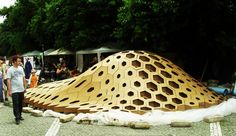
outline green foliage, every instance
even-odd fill
[[[79,1],[67,0],[53,0],[51,1],[45,2],[43,6],[39,8],[35,15],[33,16],[29,25],[28,30],[35,39],[39,42],[41,41],[43,44],[57,48],[61,47],[68,48],[72,50],[91,47],[96,47],[100,45],[109,41],[114,41],[114,39],[111,35],[116,24],[117,7],[120,5],[119,1],[113,0],[114,1],[104,0],[97,0],[91,1],[83,0]]]
[[[74,50],[85,48],[97,47],[105,45],[109,43],[117,43],[123,47],[132,49],[159,50],[174,50],[180,54],[193,55],[196,50],[201,50],[205,48],[203,52],[204,56],[208,55],[209,50],[220,50],[225,47],[230,48],[235,48],[236,36],[235,26],[236,20],[236,2],[232,0],[227,0],[223,1],[217,0],[210,0],[206,1],[200,0],[193,1],[181,0],[172,0],[82,0],[17,0],[16,5],[6,8],[0,9],[0,15],[6,15],[7,18],[4,23],[0,24],[0,45],[1,51],[8,51],[9,54],[25,52],[29,50],[42,49],[42,44],[45,44],[45,49],[52,48],[58,48],[62,47]]]
[[[171,28],[170,24],[172,23],[175,16],[176,7],[174,6],[176,5],[174,1],[170,0],[159,1],[151,0],[125,0],[124,2],[124,6],[119,9],[119,12],[117,20],[120,25],[117,27],[115,33],[114,31],[114,36],[120,40],[121,44],[126,44],[130,46],[130,48],[149,49],[156,49],[166,45],[167,41],[168,42],[165,38],[169,29],[170,28]]]
[[[6,50],[9,49],[8,52],[10,54],[17,53],[21,53],[28,49],[32,49],[32,43],[34,43],[34,42],[31,37],[31,36],[26,30],[28,24],[31,18],[34,13],[34,7],[32,4],[25,0],[18,0],[14,7],[13,6],[7,9],[6,8],[2,10],[1,14],[3,14],[7,16],[7,18],[4,23],[0,25],[1,29],[0,40],[0,44],[1,48],[5,48],[2,50]]]

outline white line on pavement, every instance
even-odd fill
[[[222,136],[221,128],[219,122],[215,122],[217,123],[210,123],[210,132],[211,136]]]
[[[55,118],[55,119],[50,127],[47,132],[45,136],[56,136],[57,132],[59,131],[60,125],[61,124],[58,118]]]

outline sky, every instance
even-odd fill
[[[0,9],[4,7],[9,7],[9,6],[14,4],[16,0],[0,0]],[[0,22],[1,24],[4,20],[4,17],[0,16]]]

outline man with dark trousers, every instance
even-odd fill
[[[13,111],[15,118],[16,123],[17,125],[20,124],[20,120],[24,120],[22,117],[22,108],[24,97],[24,93],[26,90],[26,85],[25,74],[23,68],[20,66],[22,62],[21,61],[21,57],[19,56],[14,56],[12,59],[12,64],[13,64],[7,71],[7,83],[9,96],[12,96],[13,106]]]

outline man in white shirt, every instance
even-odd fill
[[[20,122],[20,120],[24,120],[21,115],[22,113],[22,108],[24,97],[24,93],[26,90],[26,85],[25,74],[23,68],[19,65],[21,65],[21,57],[19,56],[14,56],[12,59],[13,66],[10,67],[7,71],[7,83],[9,96],[12,96],[13,106],[13,111],[15,118],[15,119],[17,126]]]

